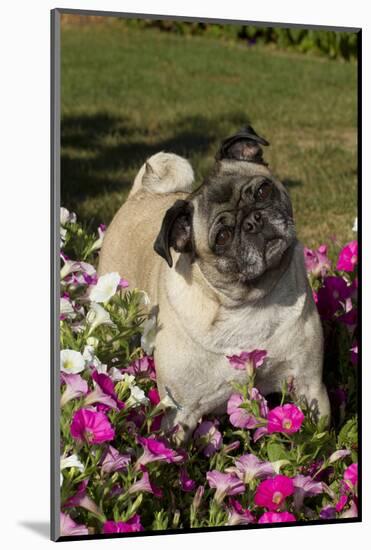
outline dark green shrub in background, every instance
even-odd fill
[[[259,43],[272,45],[280,49],[285,49],[325,56],[332,59],[340,59],[349,60],[357,57],[357,34],[352,32],[321,31],[292,28],[293,29],[226,24],[214,24],[168,20],[151,20],[147,19],[139,20],[123,20],[125,25],[143,28],[156,28],[166,32],[172,32],[183,35],[207,35],[211,37],[220,39],[245,41],[249,46]]]

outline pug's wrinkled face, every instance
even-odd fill
[[[178,252],[187,253],[191,261],[196,261],[207,280],[217,289],[230,291],[233,286],[256,285],[269,272],[274,272],[280,265],[287,252],[296,239],[292,208],[289,196],[283,185],[272,175],[263,161],[260,144],[269,144],[250,128],[246,137],[246,129],[224,141],[216,157],[217,161],[210,174],[199,188],[186,200],[179,200],[167,211],[154,248],[172,266],[171,248]]]
[[[260,170],[254,175],[250,164],[250,175],[216,173],[209,178],[200,191],[192,200],[194,206],[193,225],[195,248],[201,258],[206,254],[207,262],[212,264],[219,273],[242,283],[250,283],[262,276],[265,272],[278,266],[285,252],[295,240],[295,230],[290,199],[282,184],[269,175],[259,174]]]

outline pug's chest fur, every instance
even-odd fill
[[[257,349],[265,349],[272,360],[281,361],[293,354],[293,350],[300,349],[300,342],[306,338],[306,326],[310,320],[310,308],[311,304],[305,277],[298,278],[294,270],[290,270],[269,294],[255,303],[232,308],[223,307],[204,286],[187,284],[179,274],[174,273],[167,286],[167,299],[184,331],[193,342],[208,352],[224,356]]]

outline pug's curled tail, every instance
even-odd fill
[[[144,191],[149,193],[160,194],[179,192],[191,193],[194,180],[194,175],[192,167],[188,160],[175,154],[160,152],[150,157],[143,165],[135,178],[129,197],[140,191]]]

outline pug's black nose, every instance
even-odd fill
[[[251,212],[248,216],[246,216],[243,222],[242,226],[245,232],[252,233],[257,233],[261,231],[263,227],[263,220],[261,212],[257,211],[253,211],[255,212]]]

